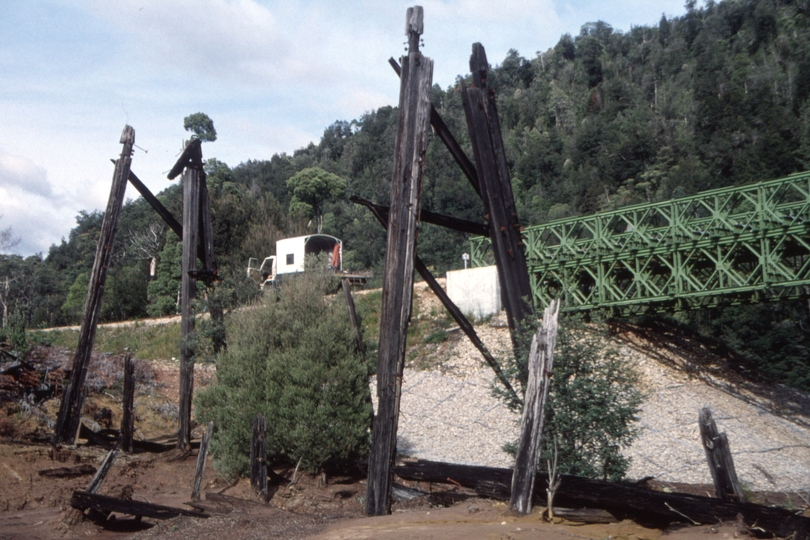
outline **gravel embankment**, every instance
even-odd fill
[[[629,478],[652,476],[661,481],[692,483],[712,483],[699,436],[697,417],[701,407],[710,407],[720,430],[728,434],[739,477],[743,484],[755,490],[810,490],[810,400],[810,396],[778,387],[759,386],[745,382],[732,382],[696,365],[681,351],[651,349],[652,345],[634,336],[626,337],[615,344],[638,370],[641,385],[647,396],[638,421],[641,436],[625,453],[632,458]],[[467,339],[463,338],[449,347],[440,371],[405,370],[399,427],[399,454],[425,459],[495,466],[511,466],[511,460],[502,449],[503,444],[516,439],[518,417],[507,410],[491,393],[493,374]],[[496,354],[508,345],[508,329],[483,325],[476,328],[482,339]],[[372,395],[377,395],[372,381]]]

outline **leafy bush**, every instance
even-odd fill
[[[248,472],[253,417],[259,412],[267,418],[268,460],[300,464],[307,471],[330,470],[343,467],[364,456],[368,447],[368,435],[373,415],[368,384],[368,369],[364,358],[355,349],[355,343],[342,295],[328,297],[323,294],[329,278],[322,273],[309,272],[283,283],[277,294],[266,294],[256,306],[234,314],[229,326],[228,348],[217,358],[217,383],[199,394],[196,403],[198,416],[203,422],[214,421],[216,429],[211,443],[217,469],[232,477]]]
[[[182,262],[182,242],[168,239],[158,259],[156,280],[148,282],[147,291],[149,303],[146,309],[150,317],[159,317],[174,314],[178,312],[177,302],[178,294],[181,284]]]
[[[10,314],[5,328],[0,328],[0,345],[7,347],[10,353],[19,358],[23,358],[30,348],[30,344],[26,335],[25,320],[21,313],[15,311]]]
[[[608,344],[602,327],[582,324],[579,319],[567,318],[561,321],[554,356],[553,374],[545,415],[540,466],[544,468],[547,461],[553,454],[556,440],[558,456],[558,469],[560,473],[613,480],[622,479],[631,461],[622,455],[621,449],[627,447],[636,437],[637,431],[633,424],[643,399],[637,387],[638,377],[629,364]],[[512,360],[509,370],[521,388],[525,388],[526,379],[516,374],[521,372]],[[523,403],[511,401],[502,392],[498,392],[513,410],[522,411]]]

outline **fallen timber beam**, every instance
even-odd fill
[[[515,402],[520,402],[519,398],[511,384],[501,369],[497,361],[488,350],[476,332],[474,327],[438,283],[419,256],[415,254],[414,261],[414,268],[420,275],[439,299],[465,334],[482,355],[486,361]],[[375,204],[358,197],[351,197],[352,202],[367,206],[372,213],[386,231],[388,226],[388,207]]]
[[[115,448],[120,438],[120,432],[114,429],[106,430],[99,432],[94,432],[83,423],[80,425],[79,438],[88,440],[88,444],[100,446],[109,449]],[[156,453],[162,453],[174,449],[177,444],[168,444],[152,441],[133,439],[132,443],[133,449],[143,452]],[[200,444],[192,441],[191,446],[192,449]]]
[[[794,540],[807,540],[810,536],[810,518],[802,517],[786,509],[767,507],[750,503],[740,503],[692,495],[658,492],[634,486],[561,474],[561,483],[555,495],[555,505],[571,508],[596,508],[606,510],[620,519],[632,519],[640,524],[661,527],[674,523],[703,524],[716,524],[720,521],[735,521],[739,513],[746,526],[755,526],[769,533],[784,536],[794,535]],[[405,480],[455,484],[476,490],[480,495],[505,500],[510,498],[511,469],[463,465],[419,460],[398,465],[394,469],[395,474]],[[545,504],[545,489],[548,479],[548,474],[538,472],[535,481],[534,497],[537,504]]]
[[[79,491],[74,491],[71,498],[71,506],[78,510],[92,509],[105,515],[114,512],[136,516],[147,517],[158,519],[170,519],[181,515],[200,518],[209,518],[209,513],[165,506],[134,500],[127,500]]]
[[[421,208],[419,217],[420,221],[443,227],[460,232],[481,236],[489,236],[489,230],[486,225],[429,211]],[[388,220],[389,207],[372,202],[355,195],[352,195],[349,200],[354,203],[363,205],[369,208],[375,207]]]
[[[89,464],[83,464],[73,467],[65,467],[51,468],[38,471],[38,475],[41,476],[59,478],[70,478],[94,474],[98,471],[96,468]]]
[[[473,188],[479,196],[481,195],[477,173],[475,167],[456,140],[434,106],[431,103],[430,114],[430,122],[436,134],[445,145],[448,150],[469,181]],[[393,57],[389,59],[389,63],[392,67],[398,76],[401,76],[401,67]],[[482,236],[488,236],[487,232]]]

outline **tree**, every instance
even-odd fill
[[[195,137],[204,142],[212,142],[217,139],[217,135],[213,121],[207,114],[200,112],[189,115],[184,118],[184,130],[193,132]]]
[[[89,285],[89,273],[82,273],[78,275],[69,289],[67,297],[61,308],[66,319],[70,322],[77,322],[82,316],[86,301]]]
[[[538,467],[543,468],[556,451],[558,459],[558,472],[596,478],[620,480],[625,474],[631,462],[620,453],[638,436],[634,425],[643,397],[637,387],[638,377],[631,367],[608,342],[604,328],[593,325],[585,325],[578,319],[569,317],[561,324],[554,356],[553,374],[546,408],[541,452]],[[506,371],[512,374],[518,388],[525,389],[527,380],[519,374],[527,372],[513,360],[506,363]],[[496,393],[515,411],[523,410],[522,400],[516,402],[499,389]]]
[[[326,203],[345,195],[346,181],[337,175],[316,167],[304,169],[293,176],[287,181],[287,186],[292,192],[292,198],[290,204],[290,214],[316,219],[317,225],[317,233],[321,232],[323,220],[323,208]]]
[[[231,337],[226,351],[217,357],[217,383],[198,394],[196,409],[202,422],[213,421],[217,427],[211,446],[217,468],[227,476],[234,477],[248,472],[252,418],[259,412],[269,419],[267,435],[268,461],[296,464],[311,472],[341,469],[364,457],[368,449],[368,431],[371,427],[372,409],[368,384],[369,368],[362,354],[358,352],[342,295],[324,296],[329,274],[313,271],[283,283],[277,295],[267,293],[255,308],[234,313],[229,325]]]
[[[8,312],[10,292],[11,283],[13,280],[7,273],[1,278],[0,287],[0,304],[2,304],[3,313],[2,314],[2,324],[0,327],[5,328],[8,322]],[[15,238],[11,226],[0,231],[0,255],[8,249],[16,245],[20,242],[20,238]]]
[[[153,317],[158,317],[177,313],[177,301],[180,288],[180,281],[182,254],[182,243],[172,238],[167,240],[158,260],[157,269],[157,274],[154,281],[149,282],[147,289],[148,300],[147,313]]]
[[[643,398],[638,388],[638,376],[629,363],[610,345],[604,328],[589,327],[568,317],[568,325],[559,336],[556,350],[543,438],[543,452],[540,461],[544,465],[557,446],[560,473],[617,481],[623,478],[631,461],[622,455],[622,449],[628,447],[637,436],[637,430],[634,426]]]

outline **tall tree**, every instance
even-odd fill
[[[345,195],[346,187],[346,181],[337,175],[316,167],[311,167],[298,172],[286,182],[293,195],[290,203],[290,213],[314,219],[317,224],[317,232],[321,233],[323,222],[323,208],[326,203]]]
[[[217,135],[213,121],[207,114],[200,112],[189,115],[184,118],[184,129],[194,133],[194,136],[204,142],[212,142],[217,139]]]

